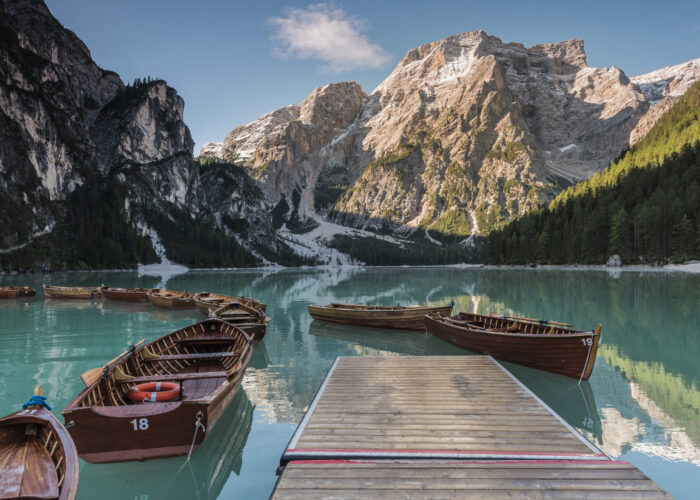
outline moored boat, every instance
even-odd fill
[[[101,293],[101,287],[71,287],[47,285],[43,285],[43,288],[46,298],[71,299],[90,299],[100,297]]]
[[[24,405],[23,409],[0,419],[0,499],[40,499],[73,500],[77,493],[79,477],[79,462],[77,452],[68,432],[58,419],[52,414],[41,393],[41,388],[37,388],[33,397]]]
[[[147,297],[150,303],[156,306],[171,309],[194,309],[196,306],[194,302],[194,294],[188,292],[184,292],[161,289],[155,289],[147,291]]]
[[[83,374],[83,380],[88,386],[62,411],[81,458],[92,463],[102,463],[178,456],[192,453],[212,430],[221,415],[236,394],[252,352],[252,340],[243,330],[218,319],[210,319],[173,332],[140,347],[134,346],[101,369]]]
[[[253,339],[256,343],[263,339],[266,332],[267,325],[271,319],[261,310],[238,301],[234,301],[217,309],[212,312],[212,316],[234,325],[246,331]]]
[[[194,299],[196,306],[201,313],[208,316],[217,309],[236,301],[245,305],[262,310],[265,313],[267,305],[251,298],[240,296],[233,296],[209,292],[201,292],[194,295]]]
[[[358,305],[352,304],[332,303],[325,306],[309,305],[309,312],[313,319],[332,322],[383,328],[392,328],[412,330],[425,330],[424,316],[428,314],[438,314],[446,316],[451,314],[453,303],[442,306],[422,306],[418,305],[400,306]]]
[[[463,312],[451,317],[432,314],[425,317],[426,331],[456,345],[477,353],[490,355],[498,359],[557,373],[584,380],[588,379],[593,369],[600,339],[601,324],[593,331],[581,331],[572,329],[569,324],[531,320],[526,321],[509,317],[487,316]]]
[[[137,288],[126,288],[102,287],[101,291],[105,299],[134,302],[148,302],[149,300],[146,294],[150,291],[159,291],[159,289]]]
[[[31,288],[27,286],[4,286],[0,288],[0,299],[30,298],[36,296],[36,291]]]

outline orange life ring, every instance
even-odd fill
[[[148,383],[138,384],[129,388],[126,394],[127,398],[133,401],[140,402],[164,402],[173,400],[180,396],[181,390],[178,384],[170,382],[150,382]]]

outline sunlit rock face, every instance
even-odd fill
[[[630,79],[620,68],[589,68],[581,39],[528,47],[504,42],[479,30],[447,38],[410,50],[389,76],[367,97],[354,82],[318,87],[303,103],[276,110],[229,133],[219,154],[246,165],[262,184],[272,203],[299,193],[298,211],[311,215],[325,215],[336,222],[357,227],[411,231],[420,228],[458,235],[481,233],[544,202],[569,183],[587,178],[601,169],[647,132],[660,115],[700,74],[700,59]]]

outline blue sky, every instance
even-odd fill
[[[167,80],[186,100],[185,118],[196,142],[195,155],[203,142],[222,141],[228,131],[267,112],[289,104],[298,103],[316,87],[330,82],[355,80],[369,93],[411,48],[458,33],[481,29],[504,40],[531,44],[583,38],[589,66],[618,66],[631,76],[700,57],[700,2],[566,1],[545,2],[404,0],[400,1],[361,0],[320,4],[294,1],[76,0],[45,0],[56,18],[85,42],[99,66],[118,72],[125,82],[149,75]]]

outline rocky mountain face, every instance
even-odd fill
[[[347,226],[385,231],[404,237],[426,229],[428,238],[461,238],[473,234],[483,234],[549,200],[564,187],[598,172],[647,132],[662,113],[700,76],[700,59],[629,79],[620,68],[589,68],[581,39],[526,47],[478,31],[450,37],[410,50],[388,77],[368,96],[353,82],[327,85],[314,90],[301,105],[283,108],[230,131],[222,146],[201,152],[244,164],[261,184],[269,202],[281,204],[287,215],[334,222]]]
[[[255,248],[276,252],[278,244],[271,229],[263,195],[242,169],[221,162],[196,163],[192,157],[193,141],[183,119],[184,101],[162,80],[136,82],[126,86],[116,73],[99,68],[92,60],[88,48],[71,32],[63,28],[40,0],[0,1],[0,206],[0,267],[10,269],[80,267],[128,266],[155,258],[151,237],[157,238],[159,231],[168,255],[177,245],[189,245],[195,254],[199,245],[232,248],[248,263],[261,262]],[[192,237],[195,241],[179,242],[178,225],[180,229],[200,226],[219,233],[217,242]],[[95,241],[83,247],[82,234]],[[195,259],[189,264],[216,265]],[[192,260],[181,251],[180,260]]]

